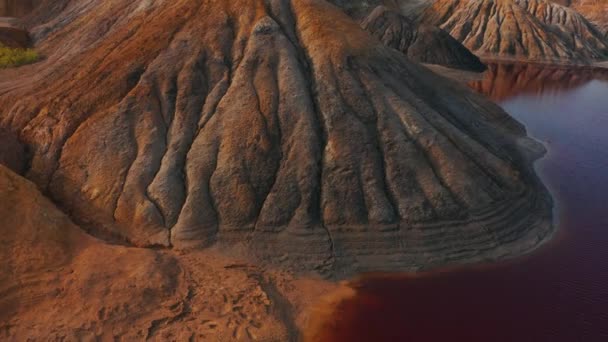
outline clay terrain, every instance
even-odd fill
[[[0,254],[0,339],[114,340],[299,340],[310,318],[311,303],[330,292],[349,293],[334,282],[366,271],[416,271],[435,267],[510,258],[533,250],[552,236],[552,200],[531,166],[545,151],[541,144],[527,137],[524,127],[490,100],[416,62],[483,69],[478,59],[438,27],[422,25],[391,7],[375,7],[360,18],[324,0],[187,0],[165,1],[129,0],[46,0],[18,24],[28,30],[33,46],[44,58],[33,64],[0,71],[0,164]]]
[[[91,340],[138,341],[147,340],[170,341],[232,341],[293,341],[298,339],[300,328],[308,319],[301,313],[323,294],[336,289],[337,285],[313,279],[299,280],[286,273],[264,270],[245,261],[218,255],[211,251],[194,251],[185,255],[169,251],[135,248],[109,244],[87,235],[40,193],[35,185],[0,165],[0,214],[2,218],[0,285],[0,337],[3,341],[48,340],[86,341]]]
[[[417,19],[423,9],[430,3],[425,0],[410,1],[390,0],[362,1],[352,1],[332,0],[331,2],[340,8],[355,20],[359,22],[363,28],[387,46],[395,49],[405,54],[409,60],[430,65],[437,65],[456,69],[480,72],[485,70],[485,65],[470,51],[448,33],[436,26],[422,23]]]
[[[582,14],[598,27],[608,40],[608,2],[604,0],[567,0],[567,5],[574,9],[578,12]]]
[[[569,8],[547,0],[473,0],[469,1],[455,0],[437,0],[428,7],[422,16],[423,22],[438,26],[445,30],[476,54],[484,58],[495,59],[558,63],[577,63],[588,64],[592,62],[608,59],[608,40],[601,30],[576,11],[579,7]],[[588,13],[600,14],[602,5],[598,3]]]
[[[445,31],[437,27],[418,23],[410,20],[397,11],[384,6],[378,6],[367,16],[362,20],[362,27],[386,45],[402,52],[412,61],[428,64],[435,64],[457,69],[462,69],[480,72],[486,69],[485,65],[471,52]]]

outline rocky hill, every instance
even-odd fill
[[[397,11],[384,6],[377,6],[362,22],[362,27],[386,45],[404,53],[410,60],[423,63],[441,65],[453,68],[470,70],[482,72],[486,69],[485,65],[471,52],[446,32],[434,26],[420,25],[408,19]]]
[[[523,127],[490,101],[405,59],[401,53],[382,45],[339,9],[322,0],[165,1],[125,0],[76,2],[64,0],[39,10],[31,32],[46,60],[17,70],[0,70],[0,126],[16,134],[31,152],[25,175],[53,199],[81,226],[98,238],[127,245],[175,247],[214,246],[258,260],[337,277],[357,271],[391,269],[415,269],[516,255],[534,247],[551,234],[551,200],[533,172],[531,162],[543,152],[542,146],[527,138]],[[43,17],[58,7],[61,12]]]
[[[423,21],[443,28],[479,56],[490,58],[545,62],[572,62],[587,63],[608,58],[608,42],[595,26],[574,10],[546,0],[473,0],[469,1],[457,0],[437,0],[424,12]]]
[[[600,29],[600,31],[604,33],[605,36],[608,40],[608,1],[602,0],[568,0],[568,5],[578,12],[582,14]]]

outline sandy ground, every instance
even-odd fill
[[[260,267],[211,249],[180,252],[171,250],[136,248],[109,244],[87,235],[38,191],[35,185],[0,165],[0,257],[3,261],[0,265],[0,341],[41,341],[52,340],[85,341],[109,340],[122,341],[142,340],[177,341],[301,341],[312,316],[314,304],[329,293],[334,293],[341,285],[312,276],[297,276],[285,271]]]

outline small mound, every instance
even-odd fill
[[[441,29],[428,25],[417,25],[397,12],[391,10],[384,6],[378,6],[363,20],[362,27],[385,44],[404,53],[410,60],[423,63],[440,65],[454,68],[480,72],[486,69],[485,65],[478,58],[459,42]]]
[[[607,40],[608,38],[608,1],[594,0],[568,0],[567,3],[573,9],[582,14],[594,24],[604,35]]]

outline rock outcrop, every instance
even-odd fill
[[[422,24],[418,25],[399,13],[384,6],[377,6],[362,22],[362,27],[386,45],[402,52],[412,61],[423,63],[440,65],[458,69],[463,69],[481,72],[486,69],[485,65],[472,53],[459,42],[444,31],[436,27]]]
[[[515,255],[531,249],[551,234],[551,200],[533,172],[531,162],[543,152],[542,146],[526,137],[525,129],[492,102],[407,60],[401,53],[382,45],[339,9],[322,0],[156,1],[97,0],[67,3],[61,12],[32,28],[32,34],[46,59],[35,65],[0,72],[0,126],[14,130],[31,151],[31,162],[25,175],[47,193],[91,234],[111,241],[143,246],[216,246],[298,269],[338,276],[354,271],[417,268]]]
[[[424,13],[421,21],[441,27],[479,56],[487,58],[543,62],[568,62],[587,63],[608,58],[608,41],[588,20],[574,10],[546,0],[473,0],[469,1],[455,0],[436,0]]]

